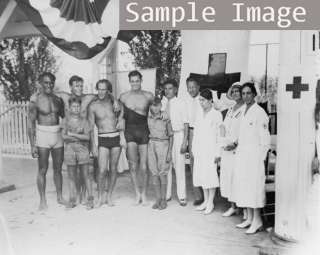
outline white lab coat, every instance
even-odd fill
[[[195,97],[194,98],[189,95],[187,95],[184,100],[185,100],[185,102],[188,118],[189,127],[190,127],[194,128],[194,124],[196,119],[196,114],[197,116],[198,112],[202,111],[202,107],[201,107],[199,99],[199,95],[198,95]]]
[[[235,111],[233,111],[233,107],[229,108],[225,118],[222,125],[222,133],[221,142],[222,148],[221,153],[220,176],[220,187],[221,195],[229,200],[233,202],[232,195],[234,169],[235,165],[235,150],[229,151],[224,150],[224,147],[228,145],[238,141],[239,132],[241,115],[242,115],[245,109],[245,106],[242,106]]]
[[[270,135],[268,127],[269,118],[263,109],[255,102],[249,109],[249,110],[242,115],[240,122],[238,145],[236,152],[233,186],[234,190],[233,194],[233,198],[238,207],[259,208],[264,207],[265,201],[265,169],[264,162],[267,152],[270,147]]]
[[[192,145],[192,150],[194,157],[193,179],[193,183],[195,187],[201,186],[206,189],[211,188],[219,187],[219,181],[217,171],[217,166],[214,162],[215,158],[220,156],[220,126],[222,123],[222,116],[220,112],[216,110],[212,107],[210,111],[205,114],[202,109],[197,116],[194,125],[194,135]]]

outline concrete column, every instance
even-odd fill
[[[277,145],[276,180],[276,200],[275,233],[282,238],[290,240],[301,240],[307,229],[307,223],[306,210],[308,197],[308,193],[311,183],[311,162],[314,155],[315,141],[315,126],[313,117],[313,113],[316,99],[315,94],[317,81],[316,72],[316,49],[319,44],[315,44],[313,38],[319,34],[314,31],[282,31],[280,38],[280,73],[278,89],[278,122]],[[301,83],[308,84],[308,91],[302,91],[299,98],[293,98],[293,92],[287,91],[287,84],[293,84],[294,77],[301,77]]]

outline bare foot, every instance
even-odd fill
[[[104,204],[104,202],[102,198],[99,198],[96,204],[95,203],[95,207],[99,208],[100,207]]]
[[[147,199],[145,195],[141,195],[142,205],[144,206],[148,206],[149,205],[149,201],[148,203]]]
[[[162,210],[166,209],[167,207],[167,203],[166,199],[162,199],[160,203],[159,209]]]
[[[58,204],[60,204],[66,206],[69,204],[64,198],[58,198],[57,200]]]
[[[70,200],[66,206],[66,209],[71,209],[75,207],[76,207],[77,204],[75,199],[70,199]]]
[[[87,196],[80,196],[79,203],[79,204],[84,205],[86,205],[88,201],[89,200],[85,197]]]
[[[141,196],[142,195],[138,194],[137,193],[136,198],[133,204],[133,205],[137,206],[138,205],[141,203]]]
[[[161,201],[159,198],[154,204],[153,203],[152,209],[159,209]]]
[[[113,207],[115,204],[114,205],[112,197],[113,196],[109,195],[107,197],[107,202],[108,206]]]
[[[93,196],[89,196],[91,197],[88,197],[88,200],[86,204],[86,208],[89,210],[90,210],[94,208],[94,200]]]
[[[48,209],[47,202],[45,201],[41,201],[38,209],[40,211],[46,211]]]

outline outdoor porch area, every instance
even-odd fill
[[[47,181],[47,196],[49,209],[45,213],[37,211],[39,199],[36,184],[37,161],[30,159],[4,158],[5,179],[16,185],[17,189],[13,191],[1,194],[0,206],[8,225],[13,245],[17,255],[56,254],[129,254],[156,254],[189,254],[242,255],[259,254],[258,246],[267,236],[268,232],[261,232],[251,236],[244,234],[245,230],[234,228],[240,221],[239,215],[224,219],[221,215],[228,205],[221,197],[216,197],[216,208],[212,214],[206,216],[194,210],[192,203],[191,179],[189,173],[187,178],[188,182],[188,196],[189,202],[186,207],[182,207],[173,199],[166,210],[160,211],[151,209],[151,203],[148,207],[138,206],[133,206],[133,192],[129,172],[125,172],[119,176],[114,195],[115,207],[104,206],[98,209],[87,211],[84,207],[80,206],[72,210],[67,210],[55,202],[56,197],[51,168],[48,172]],[[68,191],[65,171],[64,174],[64,196],[67,197]],[[150,184],[148,192],[149,199],[153,200],[153,190]]]

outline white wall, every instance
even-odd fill
[[[249,31],[245,30],[241,31],[237,30],[185,30],[181,31],[182,49],[182,65],[179,95],[184,95],[187,93],[185,83],[186,79],[192,71],[192,73],[208,74],[209,53],[221,53],[226,52],[227,56],[226,73],[237,72],[241,72],[241,81],[246,81],[248,78],[248,61],[249,39]]]

